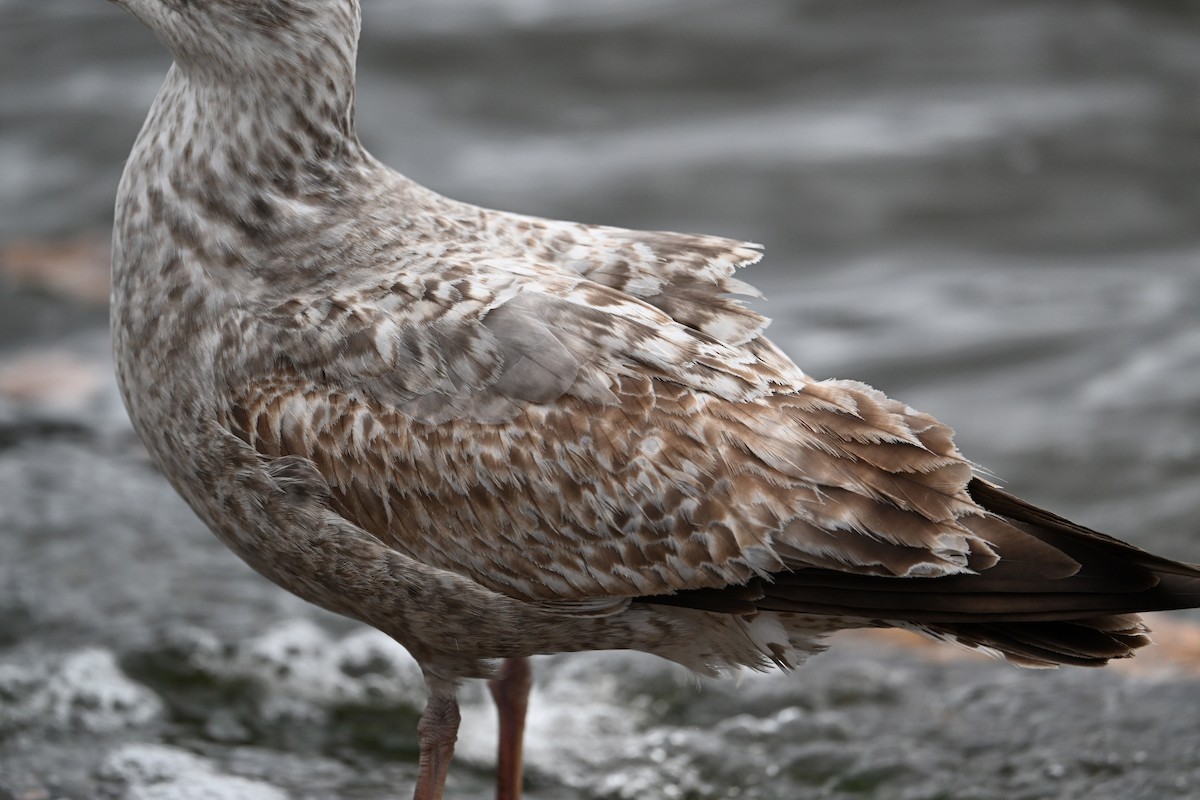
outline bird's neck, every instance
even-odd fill
[[[175,64],[170,71],[148,117],[132,157],[143,155],[175,172],[170,178],[178,190],[190,184],[201,190],[208,181],[228,190],[231,184],[250,181],[282,197],[297,199],[327,190],[332,181],[365,157],[355,131],[353,74],[332,76],[280,75],[269,80],[253,75],[242,81],[210,81],[189,75],[189,71]]]
[[[248,292],[263,275],[306,270],[299,256],[306,241],[333,237],[328,231],[353,212],[353,199],[377,166],[357,141],[353,128],[353,88],[340,93],[312,91],[310,102],[302,88],[274,91],[191,80],[182,68],[174,66],[157,97],[128,162],[118,194],[114,246],[114,296],[134,294],[142,284],[128,283],[138,274],[145,280],[171,281],[204,280],[233,292]]]

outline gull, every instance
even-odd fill
[[[626,230],[504,213],[450,200],[412,182],[369,156],[354,133],[355,63],[361,12],[357,0],[115,0],[154,31],[175,58],[127,163],[116,201],[111,315],[118,382],[133,425],[164,476],[221,540],[260,574],[316,605],[376,627],[404,646],[421,666],[428,692],[419,730],[418,800],[441,798],[459,724],[456,687],[466,679],[488,679],[500,716],[497,797],[512,800],[521,792],[521,746],[532,655],[608,649],[647,651],[707,675],[741,667],[797,667],[833,630],[898,626],[985,650],[1022,666],[1101,665],[1149,642],[1137,612],[1200,605],[1200,569],[1152,554],[1029,505],[976,474],[942,423],[859,382],[811,379],[762,334],[768,320],[731,296],[754,294],[734,271],[761,258],[759,246],[712,236]]]

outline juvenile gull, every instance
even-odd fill
[[[423,668],[429,697],[421,722],[417,800],[441,797],[459,720],[454,690],[465,678],[489,678],[501,717],[498,797],[519,797],[522,729],[533,654],[618,648],[646,651],[709,674],[731,667],[797,666],[832,630],[897,625],[989,650],[1023,666],[1101,665],[1148,643],[1137,611],[1200,605],[1200,569],[1151,554],[1028,505],[973,474],[944,425],[858,382],[810,379],[762,334],[767,320],[727,296],[753,293],[733,272],[761,257],[755,245],[708,236],[641,232],[518,216],[455,202],[422,188],[373,159],[356,140],[353,103],[358,0],[115,0],[156,31],[176,57],[128,161],[117,199],[111,316],[119,381],[133,424],[170,482],[222,540],[261,574],[317,605],[376,626],[407,648]]]

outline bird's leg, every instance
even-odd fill
[[[455,684],[426,675],[428,698],[418,726],[420,753],[419,774],[413,800],[441,800],[451,759],[454,751],[460,720]]]
[[[528,658],[518,657],[505,660],[496,677],[488,684],[498,712],[499,732],[497,790],[497,800],[520,800],[522,785],[522,754],[525,720],[532,677],[530,664]]]

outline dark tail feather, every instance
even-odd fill
[[[824,569],[804,569],[777,574],[753,587],[740,587],[727,608],[722,605],[724,589],[688,592],[653,600],[744,614],[750,605],[757,610],[829,615],[862,619],[865,623],[909,627],[971,646],[988,648],[1023,666],[1102,665],[1110,659],[1127,657],[1150,641],[1137,612],[1200,606],[1200,567],[1156,556],[1130,544],[1083,527],[1024,502],[977,478],[967,487],[974,501],[1004,522],[989,539],[1001,558],[996,566],[976,574],[929,578],[897,578],[850,574]]]
[[[1148,630],[1137,615],[1113,616],[1057,622],[972,623],[922,626],[925,631],[941,638],[949,638],[971,647],[981,647],[1000,652],[1007,660],[1022,666],[1038,668],[1066,664],[1078,666],[1104,666],[1110,659],[1130,657],[1136,649],[1149,644]],[[1129,627],[1113,630],[1116,620],[1128,620]]]

